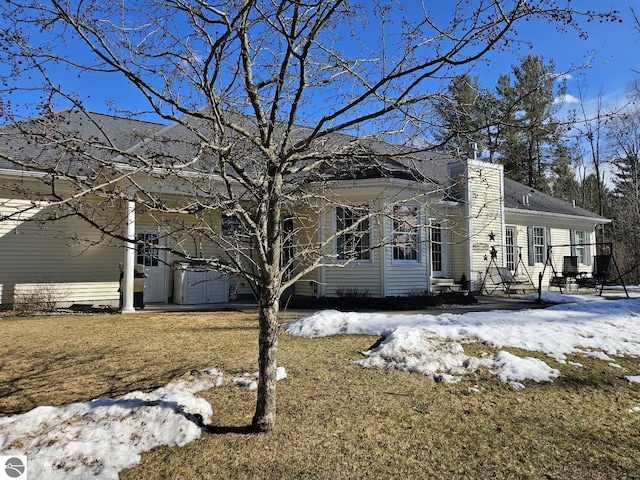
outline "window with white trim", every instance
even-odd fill
[[[551,243],[551,229],[547,227],[535,226],[529,226],[527,229],[528,257],[528,263],[530,266],[543,264],[547,263],[548,247]]]
[[[431,250],[431,267],[432,275],[436,276],[443,273],[443,247],[442,222],[432,222],[430,230]]]
[[[295,257],[295,239],[294,218],[288,215],[283,221],[283,232],[282,259],[282,263],[285,268],[283,279],[286,281],[290,280],[293,276],[295,269],[293,261]]]
[[[585,263],[585,232],[583,231],[574,231],[574,240],[573,242],[575,246],[575,256],[577,257],[579,265]]]
[[[337,258],[342,261],[357,260],[365,260],[367,261],[371,259],[371,232],[368,208],[364,207],[336,207],[335,214],[336,233],[338,233],[336,240],[336,246]]]
[[[571,230],[570,233],[571,255],[577,257],[577,263],[580,265],[591,265],[591,254],[589,232],[582,230]]]
[[[393,262],[419,263],[420,251],[419,218],[419,209],[418,205],[407,204],[403,205],[397,205],[393,207],[393,227],[392,238]]]
[[[515,227],[511,227],[507,226],[505,230],[505,258],[506,268],[511,271],[515,271],[516,261],[516,236]]]
[[[138,241],[137,250],[136,263],[140,265],[157,267],[155,266],[159,266],[159,250],[157,246],[159,245],[159,233],[137,233],[137,240]]]
[[[544,227],[533,227],[533,250],[534,248],[533,256],[535,264],[540,264],[545,263],[546,239]]]

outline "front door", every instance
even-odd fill
[[[158,232],[137,232],[137,238],[138,242],[137,249],[137,268],[144,268],[144,273],[148,276],[145,278],[144,299],[144,303],[164,303],[167,301],[166,294],[166,270],[165,251],[158,249],[161,239]]]

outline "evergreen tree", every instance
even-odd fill
[[[492,162],[495,155],[498,129],[495,120],[497,104],[495,96],[480,86],[478,77],[473,77],[468,74],[463,74],[453,78],[441,100],[436,103],[435,108],[440,124],[435,134],[436,142],[442,145],[443,150],[458,156],[469,157],[474,157],[473,145],[480,152],[484,152]]]
[[[559,88],[555,87],[558,77],[555,72],[555,66],[553,62],[545,64],[543,56],[529,55],[522,59],[520,64],[513,66],[512,76],[503,75],[499,78],[497,88],[498,98],[502,105],[503,116],[500,120],[504,131],[499,148],[501,160],[505,166],[505,175],[527,185],[547,192],[551,190],[549,174],[557,152],[562,149],[563,132],[561,124],[555,116],[559,108],[555,100],[566,93],[566,86],[562,83]]]
[[[462,156],[473,157],[470,145],[476,144],[483,157],[490,161],[503,163],[507,177],[543,191],[559,194],[561,198],[572,200],[580,193],[571,168],[575,154],[565,145],[566,131],[555,115],[560,107],[555,100],[566,93],[566,87],[563,82],[558,88],[554,62],[545,63],[542,56],[529,55],[512,67],[512,74],[501,74],[493,91],[482,89],[478,78],[467,74],[456,76],[448,86],[445,96],[435,106],[440,125],[435,136],[445,151]]]
[[[591,173],[585,177],[579,184],[579,194],[578,198],[581,207],[593,212],[597,212],[599,207],[600,201],[598,193],[598,186],[600,182],[595,174]]]
[[[572,166],[574,165],[576,158],[575,148],[569,145],[558,142],[553,151],[554,159],[550,167],[549,178],[550,193],[557,198],[570,202],[574,201],[578,202],[580,198],[580,185],[575,176]]]

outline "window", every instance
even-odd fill
[[[577,264],[590,265],[591,263],[591,257],[589,239],[589,234],[587,231],[579,230],[571,230],[570,233],[571,255],[577,257]]]
[[[528,257],[529,265],[542,264],[546,263],[547,259],[547,248],[550,243],[550,229],[545,227],[535,226],[527,228],[528,238]]]
[[[336,240],[336,249],[339,260],[371,260],[370,243],[371,236],[369,219],[364,217],[369,213],[365,208],[361,207],[336,207],[336,232],[344,232],[339,234]]]
[[[575,254],[577,258],[579,264],[584,264],[585,262],[585,232],[583,231],[574,231],[574,240],[570,243],[574,244]]]
[[[544,263],[546,246],[545,241],[545,231],[544,227],[533,227],[533,237],[534,259],[534,263]]]
[[[223,238],[229,241],[249,241],[250,237],[239,217],[235,215],[222,215],[221,222],[221,229]]]
[[[393,229],[392,238],[393,260],[411,263],[419,263],[419,207],[416,205],[399,205],[393,207]]]
[[[443,255],[442,232],[442,224],[439,222],[432,222],[430,233],[431,239],[431,265],[432,275],[437,275],[443,273]]]
[[[148,267],[150,266],[155,267],[159,266],[159,251],[157,247],[159,240],[159,233],[137,233],[137,239],[138,243],[137,248],[137,252],[136,263]]]
[[[516,252],[515,231],[515,227],[506,227],[505,234],[505,256],[506,268],[511,271],[515,271],[516,263]]]
[[[282,250],[282,263],[285,268],[284,279],[286,281],[290,280],[293,276],[294,270],[294,266],[293,261],[295,256],[294,225],[294,221],[293,217],[286,217],[283,222],[283,234],[284,236]]]

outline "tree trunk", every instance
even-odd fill
[[[276,412],[276,395],[278,336],[278,325],[277,321],[279,305],[274,289],[264,286],[259,301],[259,369],[258,392],[256,408],[252,423],[254,429],[258,432],[267,432],[275,428]]]

